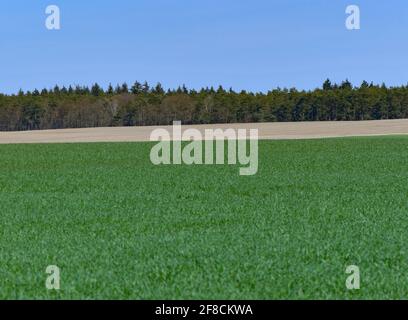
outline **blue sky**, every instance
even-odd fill
[[[227,88],[265,91],[278,86],[311,89],[320,86],[326,77],[338,82],[347,78],[356,84],[364,79],[378,83],[384,82],[389,85],[408,84],[408,1],[404,0],[236,0],[100,0],[96,1],[64,0],[10,0],[0,2],[0,92],[16,92],[20,87],[25,90],[62,85],[99,83],[103,85],[147,80],[152,83],[160,82],[167,88],[184,84],[192,88],[222,85]],[[350,31],[345,28],[345,8],[350,4],[358,4],[361,10],[361,31]],[[51,4],[59,5],[61,12],[61,31],[50,31],[45,28],[45,7]]]

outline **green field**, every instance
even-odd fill
[[[54,144],[44,145],[0,145],[0,298],[159,299],[215,299],[408,298],[408,136],[288,141],[261,141],[259,148],[259,170],[256,176],[239,176],[238,166],[152,166],[149,158],[151,143]],[[46,268],[49,264],[61,267],[61,291],[49,291],[45,288]],[[345,268],[353,263],[361,268],[361,290],[347,291]]]

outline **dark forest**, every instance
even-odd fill
[[[384,84],[376,85],[365,81],[358,86],[354,86],[347,80],[335,85],[327,79],[320,88],[308,91],[300,91],[296,89],[277,88],[266,92],[235,91],[221,87],[215,88],[211,87],[198,90],[189,89],[184,86],[171,90],[166,90],[159,84],[151,86],[147,83],[136,82],[130,86],[125,83],[115,87],[111,85],[104,89],[96,83],[92,87],[80,86],[59,87],[25,92],[21,91],[12,95],[0,94],[0,131],[9,131],[72,128],[119,126],[169,125],[175,120],[181,120],[183,124],[271,122],[310,121],[335,121],[370,120],[408,118],[408,86],[388,87]]]

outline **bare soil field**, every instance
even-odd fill
[[[193,128],[198,129],[203,134],[205,129],[259,129],[259,139],[310,139],[336,137],[363,136],[382,135],[401,135],[408,134],[408,119],[401,120],[360,121],[340,122],[302,122],[280,123],[262,123],[228,124],[200,125],[190,125],[182,126],[182,130]],[[72,129],[50,130],[26,131],[14,132],[0,132],[0,144],[37,143],[66,143],[89,142],[120,142],[149,141],[150,135],[153,130],[157,128],[162,128],[167,129],[171,134],[172,130],[172,126],[158,126],[150,127],[114,127],[94,128]]]

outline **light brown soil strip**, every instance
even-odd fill
[[[364,136],[379,135],[389,135],[408,134],[408,119],[401,120],[361,121],[339,122],[308,122],[286,123],[268,123],[204,125],[182,126],[183,130],[191,128],[199,129],[203,134],[205,129],[225,129],[229,128],[238,129],[251,129],[255,128],[259,130],[259,139],[308,139],[332,137]],[[99,128],[70,129],[54,130],[9,132],[0,132],[0,144],[37,143],[64,143],[87,142],[119,142],[142,141],[149,141],[150,135],[153,130],[157,128],[165,128],[171,133],[172,127],[161,126],[159,127],[121,127]]]

